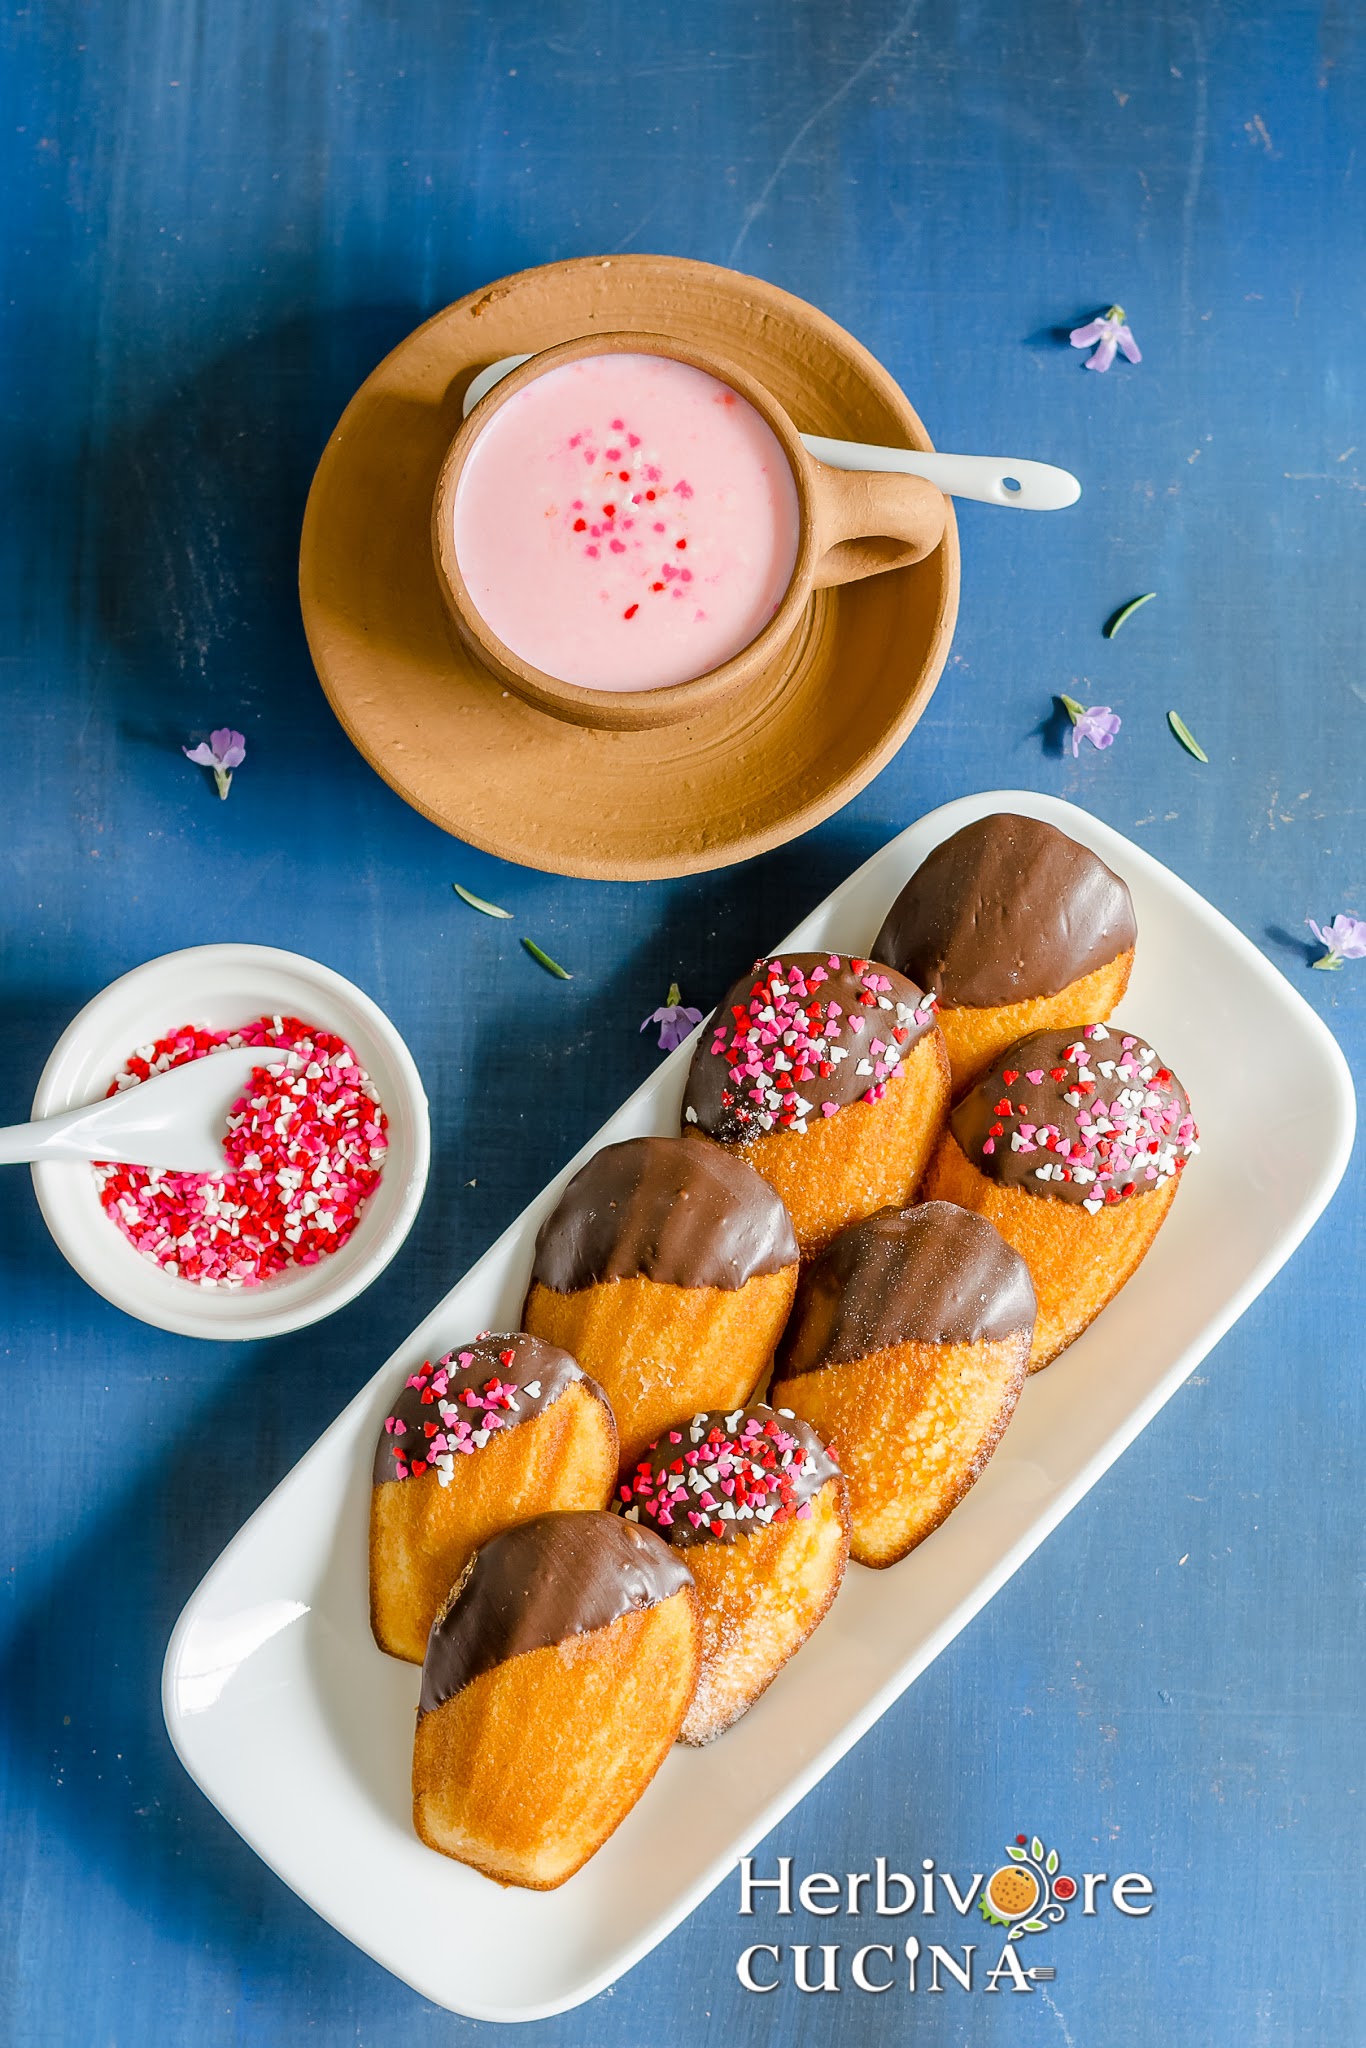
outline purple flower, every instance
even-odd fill
[[[1107,705],[1085,708],[1076,699],[1063,695],[1059,698],[1072,723],[1071,746],[1074,759],[1078,757],[1081,739],[1087,739],[1099,751],[1111,746],[1123,722]]]
[[[1073,348],[1095,347],[1084,368],[1104,372],[1111,366],[1117,349],[1132,363],[1137,364],[1142,360],[1141,353],[1129,327],[1122,307],[1112,305],[1104,315],[1099,315],[1090,322],[1071,331],[1069,339]]]
[[[701,1021],[702,1012],[698,1009],[682,1004],[679,984],[671,983],[665,1005],[655,1010],[645,1019],[640,1028],[643,1033],[653,1025],[659,1025],[659,1044],[661,1050],[672,1051],[682,1043],[692,1028]]]
[[[1346,914],[1338,914],[1326,929],[1310,918],[1305,921],[1326,950],[1323,956],[1311,964],[1317,969],[1339,969],[1345,961],[1366,958],[1366,920]]]
[[[225,728],[212,731],[208,742],[202,742],[192,749],[183,746],[182,751],[191,762],[213,769],[220,799],[226,799],[232,782],[232,772],[244,762],[246,750],[244,736],[232,729]]]

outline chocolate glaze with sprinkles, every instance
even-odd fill
[[[841,1232],[817,1261],[802,1274],[792,1315],[780,1346],[775,1377],[786,1378],[868,1357],[904,1343],[969,1344],[1000,1341],[1034,1327],[1036,1296],[1026,1263],[988,1220],[948,1202],[928,1202],[907,1209],[885,1208]]]
[[[951,1113],[950,1129],[964,1155],[987,1179],[1031,1193],[1080,1204],[1090,1212],[1153,1189],[1180,1172],[1198,1148],[1196,1129],[1185,1089],[1142,1036],[1114,1025],[1092,1024],[1084,1028],[1036,1033],[1011,1047]]]
[[[550,1513],[503,1531],[477,1551],[432,1626],[423,1668],[419,1718],[437,1709],[475,1679],[513,1657],[601,1629],[628,1614],[657,1605],[694,1584],[686,1564],[654,1533],[611,1513],[591,1510]]]
[[[914,982],[870,959],[812,952],[760,961],[731,988],[695,1049],[685,1093],[684,1122],[723,1142],[736,1143],[773,1131],[804,1132],[856,1101],[879,1101],[910,1051],[934,1026],[934,1005]]]
[[[384,1423],[373,1464],[373,1484],[401,1481],[433,1471],[443,1487],[454,1478],[457,1458],[479,1451],[492,1437],[545,1411],[576,1381],[605,1402],[603,1391],[565,1350],[525,1333],[484,1334],[435,1361],[424,1362],[409,1378]]]
[[[640,1137],[603,1148],[575,1175],[537,1237],[531,1280],[561,1293],[572,1293],[597,1283],[638,1277],[688,1288],[738,1289],[758,1274],[772,1274],[798,1262],[798,1246],[787,1209],[773,1187],[744,1162],[693,1134],[680,1137]]]
[[[1128,888],[1095,854],[1052,826],[1030,817],[1000,812],[966,826],[932,851],[888,911],[873,951],[913,977],[947,1007],[996,1007],[1056,994],[1135,946],[1136,924]]]
[[[702,1412],[666,1432],[619,1485],[617,1507],[624,1519],[655,1529],[676,1549],[709,1542],[730,1542],[785,1521],[810,1519],[812,1502],[826,1482],[838,1476],[838,1466],[815,1429],[789,1412],[758,1403],[735,1410]]]

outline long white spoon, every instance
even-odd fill
[[[801,438],[813,457],[831,467],[849,471],[891,471],[925,478],[945,493],[966,499],[1036,512],[1063,509],[1078,501],[1082,488],[1076,477],[1060,467],[1028,459],[998,458],[906,450],[803,434]],[[464,395],[463,413],[467,416],[475,404],[506,376],[531,358],[525,354],[500,359],[476,375]]]
[[[227,1115],[246,1090],[253,1068],[299,1064],[288,1050],[266,1047],[228,1048],[185,1063],[103,1099],[36,1122],[0,1129],[0,1164],[55,1159],[106,1160],[188,1173],[223,1172]]]

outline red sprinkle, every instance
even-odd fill
[[[247,1092],[227,1118],[224,1171],[210,1175],[161,1172],[157,1169],[101,1163],[95,1167],[103,1208],[139,1252],[167,1272],[205,1286],[252,1287],[296,1264],[312,1265],[347,1242],[384,1168],[387,1121],[369,1078],[344,1040],[289,1016],[260,1018],[234,1032],[211,1032],[189,1025],[135,1052],[109,1090],[110,1095],[190,1060],[210,1056],[218,1046],[260,1046],[264,1055]],[[302,1064],[271,1063],[272,1051],[295,1051]]]

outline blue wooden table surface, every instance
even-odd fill
[[[3,31],[4,172],[3,938],[4,1118],[20,1119],[54,1036],[105,981],[163,949],[236,936],[313,952],[368,988],[408,1036],[434,1102],[434,1177],[409,1244],[371,1293],[322,1328],[250,1347],[188,1343],[132,1323],[85,1288],[51,1246],[22,1171],[0,1182],[4,1435],[0,2036],[8,2044],[430,2043],[499,2037],[428,2006],[342,1940],[264,1869],[181,1773],[160,1722],[158,1669],[174,1616],[224,1542],[398,1340],[645,1072],[655,1056],[635,1027],[675,978],[700,1003],[903,823],[965,790],[1020,784],[1073,797],[1153,850],[1238,923],[1323,1014],[1357,1063],[1366,1044],[1366,965],[1314,974],[1305,918],[1366,909],[1364,857],[1366,19],[1360,6],[973,0],[601,0],[351,0],[10,0]],[[314,682],[295,608],[296,537],[312,465],[354,385],[422,317],[485,280],[554,257],[632,248],[728,261],[806,296],[851,329],[901,380],[940,446],[1053,457],[1085,481],[1079,508],[1045,520],[964,507],[962,618],[945,680],[902,755],[843,814],[803,841],[743,868],[674,884],[597,886],[501,867],[409,812],[348,746]],[[748,1995],[733,1968],[745,1940],[848,1940],[840,1922],[739,1920],[734,1880],[609,1995],[512,2037],[544,2048],[704,2048],[714,2043],[1316,2044],[1362,2038],[1359,1588],[1363,1188],[1355,1171],[1312,1239],[1084,1505],[761,1852],[839,1874],[890,1859],[990,1870],[1017,1829],[1038,1830],[1073,1866],[1153,1877],[1152,1914],[1073,1916],[1051,1946],[1059,1976],[1026,1995]],[[1145,361],[1091,376],[1057,332],[1121,299]],[[1062,690],[1123,715],[1111,752],[1062,753],[1049,701]],[[219,723],[239,726],[250,751],[226,805],[179,747]],[[456,902],[454,878],[516,909],[516,926],[489,924]],[[524,927],[575,970],[571,984],[543,977],[514,942]],[[1120,601],[1160,593],[1111,645],[1099,626]],[[1199,766],[1165,729],[1174,705],[1210,754]]]

